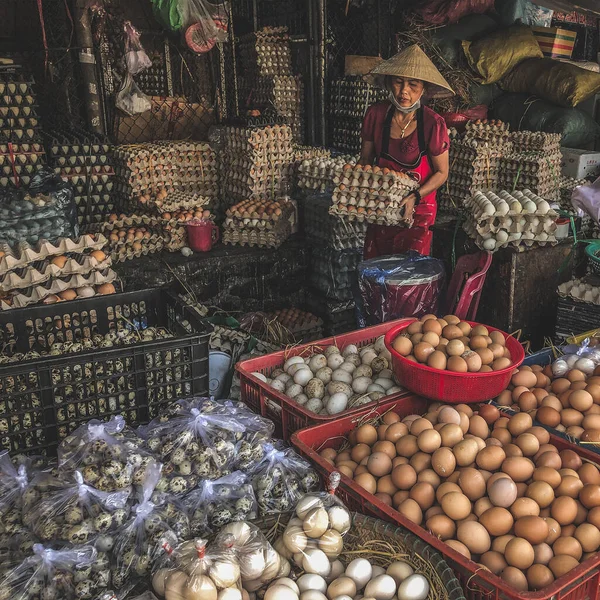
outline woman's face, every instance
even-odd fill
[[[421,80],[415,79],[409,79],[401,77],[392,77],[391,82],[391,89],[396,99],[402,106],[409,107],[419,100],[423,94],[424,90],[424,84]]]

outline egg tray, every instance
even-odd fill
[[[558,301],[555,334],[554,340],[558,343],[564,343],[568,338],[581,332],[589,331],[597,327],[600,320],[600,307],[594,303],[586,302],[569,297],[559,297]]]
[[[126,244],[122,244],[117,247],[110,250],[111,254],[110,255],[113,262],[119,263],[160,252],[165,248],[165,243],[162,236],[157,236],[156,239],[153,235],[153,239],[146,243],[142,242],[141,248],[134,249],[132,246]]]
[[[569,298],[575,301],[589,304],[600,305],[600,287],[587,283],[580,279],[573,279],[569,281],[561,284],[557,288],[558,297],[563,298]]]
[[[543,153],[547,152],[551,153],[560,152],[561,142],[561,134],[557,133],[533,132],[529,131],[516,131],[510,133],[510,138],[514,145],[521,153],[538,152]]]
[[[75,275],[82,275],[87,274],[93,271],[104,271],[111,266],[111,261],[108,256],[105,261],[99,262],[93,257],[89,255],[79,255],[79,256],[67,259],[65,265],[61,268],[51,262],[45,261],[33,263],[23,268],[8,272],[0,277],[0,292],[7,292],[17,289],[23,289],[42,284],[51,279],[60,278]]]
[[[279,248],[292,233],[291,227],[286,230],[276,234],[276,233],[254,230],[224,230],[222,239],[224,244],[254,247],[272,248],[273,249]]]
[[[109,220],[97,226],[96,231],[106,232],[111,232],[116,229],[144,226],[156,226],[159,220],[155,217],[143,214],[139,215],[133,214],[135,215],[118,215],[116,219],[112,214]]]
[[[79,174],[73,173],[65,174],[59,168],[54,170],[64,178],[69,180],[73,186],[75,193],[79,195],[87,194],[89,189],[93,193],[100,193],[111,192],[115,186],[114,177],[114,173],[91,174],[83,173]]]
[[[39,303],[48,297],[59,293],[69,289],[73,289],[91,286],[95,288],[101,284],[114,282],[117,278],[117,274],[110,268],[102,272],[98,271],[94,271],[87,276],[77,275],[73,275],[67,280],[55,279],[43,285],[32,286],[21,292],[10,294],[8,297],[0,298],[0,310],[8,310],[22,308]]]
[[[389,92],[376,86],[372,86],[366,82],[360,76],[347,76],[343,78],[334,79],[330,86],[330,107],[329,111],[332,115],[362,120],[367,110],[371,105],[388,99]]]
[[[361,122],[348,119],[344,117],[333,116],[332,120],[332,146],[343,151],[354,153],[360,152],[362,142],[361,133]]]
[[[6,244],[0,244],[0,275],[18,268],[24,267],[31,263],[37,262],[56,255],[79,253],[83,253],[87,250],[100,250],[106,245],[107,239],[100,233],[95,234],[87,234],[75,239],[69,238],[62,238],[53,243],[46,240],[41,240],[33,247],[26,243],[22,243],[12,248]]]

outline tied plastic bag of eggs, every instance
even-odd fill
[[[384,343],[384,337],[380,336],[374,343],[360,347],[351,343],[340,349],[334,345],[325,348],[323,352],[304,358],[300,356],[290,357],[284,364],[282,369],[275,369],[268,378],[260,373],[252,373],[279,392],[291,398],[309,411],[319,414],[332,415],[378,400],[387,395],[402,391],[395,381],[391,369],[391,356]]]
[[[319,480],[317,473],[313,470],[309,463],[302,458],[292,449],[276,443],[274,444],[268,443],[264,445],[265,455],[252,474],[252,483],[257,499],[261,514],[278,513],[292,510],[298,501],[307,493],[318,488]]]
[[[147,470],[147,475],[138,498],[139,502],[132,510],[132,517],[119,531],[115,537],[113,552],[113,585],[118,590],[133,580],[147,578],[152,571],[158,559],[162,558],[165,546],[174,547],[180,542],[190,536],[189,520],[185,508],[174,497],[162,493],[158,499],[154,493],[156,485],[160,479],[162,466],[154,462]]]
[[[110,572],[108,572],[108,581],[93,572],[94,563],[98,555],[95,549],[88,545],[75,548],[51,549],[37,543],[33,548],[33,552],[18,564],[8,570],[0,579],[0,600],[71,600],[90,600],[110,584]]]
[[[102,492],[85,483],[81,471],[76,471],[72,474],[55,477],[43,475],[35,479],[25,493],[23,499],[23,524],[32,530],[42,542],[64,542],[75,545],[84,545],[122,526],[129,515],[128,500],[131,492],[131,488],[114,492]]]
[[[590,347],[590,339],[586,339],[579,347],[573,347],[572,351],[568,352],[572,347],[567,347],[565,354],[553,362],[552,367],[552,373],[554,377],[564,377],[571,369],[576,369],[582,372],[587,376],[593,375],[595,370],[600,364],[600,350]]]
[[[502,370],[512,366],[511,355],[507,347],[504,335],[498,331],[491,331],[483,325],[473,326],[451,314],[439,319],[434,315],[425,315],[419,320],[413,322],[390,344],[394,351],[411,361],[422,364],[434,369],[451,371],[459,373],[476,372],[482,373]]]
[[[178,546],[173,550],[169,549],[162,565],[153,575],[152,586],[158,596],[167,600],[242,600],[241,573],[241,564],[233,548],[234,542],[233,537],[229,535],[207,547],[206,540],[198,539],[186,542]]]
[[[43,472],[47,472],[49,468],[46,457],[26,456],[21,455],[11,458],[6,450],[0,454],[0,548],[11,548],[14,536],[26,534],[27,530],[22,523],[23,496],[32,480]]]
[[[305,494],[298,502],[295,508],[295,515],[289,522],[284,532],[275,544],[276,550],[306,573],[326,578],[333,572],[338,571],[341,565],[338,558],[343,549],[343,537],[351,528],[351,515],[340,499],[335,495],[340,479],[340,474],[335,472],[330,475],[327,492]]]
[[[415,573],[411,565],[403,561],[395,561],[383,567],[373,563],[370,558],[356,558],[348,562],[346,566],[341,562],[335,565],[328,577],[310,573],[303,574],[295,581],[287,577],[273,581],[265,592],[264,600],[325,600],[354,599],[360,597],[378,600],[425,600],[429,595],[430,583],[425,576]]]
[[[258,513],[258,506],[255,494],[246,474],[241,471],[237,471],[216,481],[204,480],[197,489],[193,490],[182,499],[190,518],[191,535],[196,536],[203,536],[216,532],[231,522],[257,519]]]
[[[93,419],[78,428],[60,443],[58,450],[59,471],[68,472],[79,469],[85,482],[104,492],[114,492],[135,485],[139,485],[144,481],[147,467],[155,460],[143,447],[144,441],[127,426],[122,416],[113,416],[106,422]]]
[[[241,581],[244,590],[248,592],[254,592],[269,584],[273,579],[289,575],[291,568],[289,561],[278,552],[268,541],[262,532],[254,525],[245,521],[231,523],[222,529],[215,540],[216,547],[232,547],[239,561]]]

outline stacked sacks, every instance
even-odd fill
[[[536,244],[543,246],[549,243],[556,243],[555,233],[557,213],[551,209],[549,203],[526,189],[510,193],[502,190],[498,193],[478,191],[464,203],[471,214],[464,226],[465,231],[474,239],[479,247],[490,252],[511,245],[520,249]]]

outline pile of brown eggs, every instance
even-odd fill
[[[464,404],[452,406],[432,402],[424,416],[413,414],[403,417],[393,412],[387,412],[379,422],[361,425],[350,433],[347,446],[340,452],[330,447],[319,454],[357,484],[409,520],[423,527],[458,552],[495,574],[520,591],[537,590],[545,587],[595,554],[600,547],[600,471],[596,465],[583,459],[573,450],[556,448],[545,428],[534,426],[531,416],[525,413],[504,417],[494,405],[481,405],[478,411]]]
[[[393,341],[392,346],[394,350],[407,359],[440,370],[446,370],[460,373],[475,372],[483,373],[502,370],[511,366],[511,354],[505,344],[505,338],[500,331],[490,331],[483,325],[473,326],[451,314],[439,319],[434,315],[426,315],[419,320],[412,323]]]

